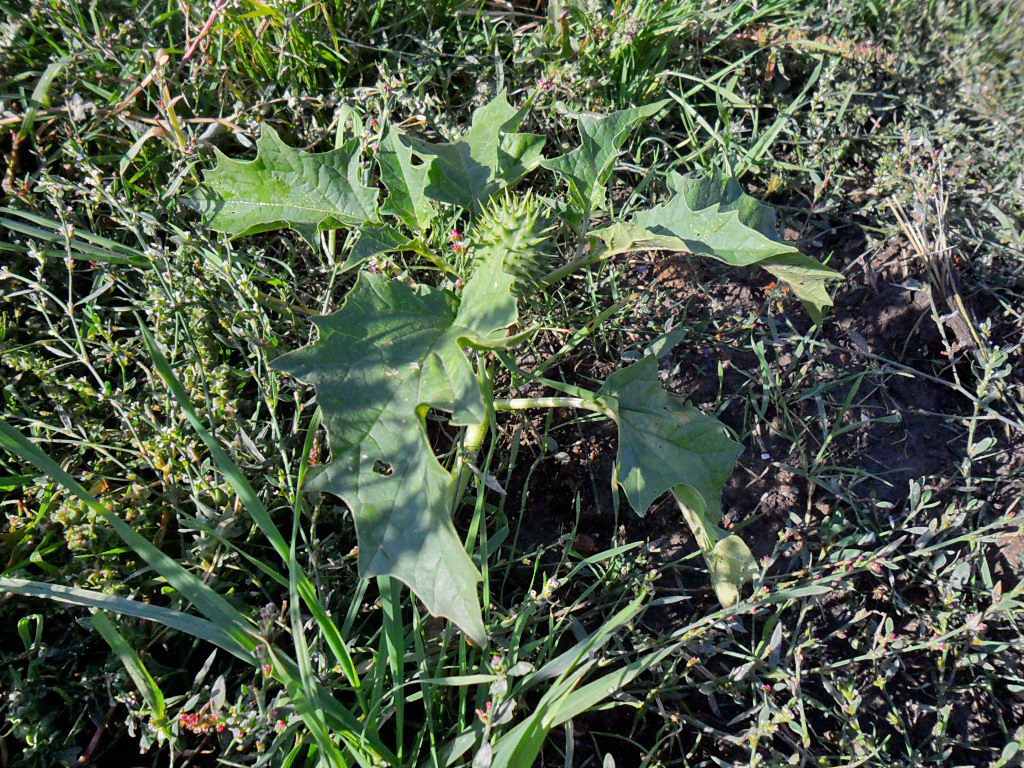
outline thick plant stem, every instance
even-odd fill
[[[460,504],[466,491],[470,477],[474,472],[474,464],[488,432],[492,412],[488,410],[482,421],[475,424],[468,424],[458,451],[453,469],[457,480],[456,505]],[[481,360],[477,373],[479,384],[488,397],[492,397],[493,388],[492,369],[490,361]]]
[[[489,420],[487,419],[477,424],[469,425],[463,440],[462,450],[464,459],[468,460],[476,456],[480,449],[487,432]]]
[[[577,234],[579,239],[575,255],[568,263],[544,275],[539,282],[540,288],[547,288],[581,268],[598,262],[612,255],[605,249],[600,249],[590,245],[589,240],[590,225],[588,212]]]
[[[578,270],[627,252],[636,253],[643,251],[658,250],[652,246],[637,246],[626,249],[611,249],[604,247],[594,247],[589,252],[574,259],[562,266],[548,273],[539,280],[539,285],[543,288],[547,288]]]
[[[456,498],[457,502],[461,503],[473,471],[473,465],[481,448],[489,427],[489,418],[485,418],[482,422],[476,424],[468,425],[458,452],[454,468],[458,484]]]
[[[335,228],[328,231],[328,241],[327,248],[329,257],[332,264],[336,263],[337,245],[337,236],[338,232]],[[334,138],[334,149],[336,150],[340,148],[344,140],[344,133],[347,121],[339,115]]]

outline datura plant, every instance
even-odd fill
[[[353,242],[342,267],[361,270],[339,311],[315,320],[320,340],[276,359],[276,368],[315,388],[333,458],[310,477],[305,488],[337,494],[352,512],[357,530],[359,567],[362,577],[392,577],[406,584],[432,614],[449,619],[478,647],[488,644],[478,591],[481,575],[452,520],[473,477],[485,489],[487,480],[473,463],[500,413],[516,409],[566,407],[588,410],[612,420],[619,429],[615,479],[634,511],[642,516],[658,497],[670,492],[695,535],[720,602],[732,605],[755,566],[746,543],[721,529],[721,494],[742,449],[721,423],[662,389],[656,352],[621,368],[592,390],[548,379],[519,367],[513,351],[530,336],[529,297],[602,260],[640,250],[684,252],[738,266],[759,266],[787,284],[816,320],[831,302],[825,284],[839,275],[780,239],[771,209],[744,193],[735,179],[670,175],[667,201],[617,219],[605,194],[621,149],[635,125],[665,107],[665,102],[599,116],[575,114],[581,145],[556,158],[544,157],[545,137],[519,131],[529,108],[515,109],[503,93],[475,112],[469,129],[456,141],[432,144],[391,128],[382,138],[369,171],[358,138],[342,142],[332,151],[313,153],[291,148],[264,125],[255,160],[245,162],[220,155],[193,203],[213,230],[237,236],[290,227],[315,248],[326,230],[353,229]],[[555,200],[513,191],[517,182],[540,166],[557,175],[567,190]],[[466,223],[469,244],[454,264],[429,243],[454,220]],[[493,390],[498,365],[509,370],[514,387],[530,381],[555,390],[551,397],[501,398]],[[445,413],[460,435],[441,460],[426,421],[429,410]],[[423,259],[430,272],[397,267]],[[554,254],[575,254],[561,265]],[[375,179],[387,190],[383,202]]]

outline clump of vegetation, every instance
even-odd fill
[[[606,2],[180,3],[173,9],[56,0],[45,6],[7,3],[1,32],[0,391],[6,452],[1,450],[0,765],[77,765],[127,759],[161,764],[628,765],[1015,765],[1021,744],[1019,515],[1024,461],[1020,175],[1024,156],[1014,129],[1023,114],[1020,10],[1011,3]]]
[[[590,230],[592,217],[606,213],[606,191],[619,150],[636,123],[661,105],[578,119],[582,145],[545,164],[568,181],[568,200],[512,197],[511,187],[543,162],[544,137],[517,132],[527,110],[512,108],[503,93],[474,113],[472,125],[458,141],[432,145],[391,131],[384,137],[381,174],[389,188],[384,209],[398,221],[380,224],[376,190],[363,184],[358,141],[343,142],[332,153],[310,154],[288,149],[271,130],[262,136],[257,159],[246,164],[224,158],[205,180],[208,191],[199,204],[214,228],[237,236],[287,224],[314,245],[319,231],[348,225],[360,233],[345,266],[404,249],[425,258],[427,268],[444,276],[437,288],[406,275],[389,279],[364,271],[339,312],[318,321],[320,343],[275,360],[275,367],[316,386],[334,458],[309,487],[336,493],[353,512],[359,537],[361,574],[394,577],[411,587],[433,614],[451,618],[477,645],[487,645],[476,589],[480,571],[466,554],[449,520],[470,478],[495,411],[572,407],[599,413],[619,426],[616,479],[636,512],[642,516],[657,497],[671,490],[695,533],[724,606],[732,605],[755,568],[748,547],[719,528],[721,492],[741,449],[717,422],[661,393],[654,356],[616,372],[595,391],[538,379],[505,355],[533,334],[517,309],[518,301],[604,259],[644,250],[685,251],[739,266],[759,264],[786,281],[817,317],[830,300],[824,286],[836,273],[780,241],[771,211],[743,193],[733,180],[672,178],[674,195],[664,204]],[[459,249],[461,264],[452,264],[423,245],[445,204],[458,207],[470,224],[470,240]],[[466,428],[442,454],[455,457],[449,470],[438,463],[425,418],[430,408],[449,413],[451,426]],[[533,379],[570,397],[495,398],[496,365],[506,367],[513,390]],[[574,253],[568,263],[544,275],[551,249]],[[555,214],[572,227],[543,224]],[[470,351],[484,357],[474,371]]]
[[[476,112],[467,133],[456,142],[432,145],[389,132],[380,173],[389,186],[385,209],[397,222],[382,222],[375,188],[365,185],[358,141],[341,142],[333,151],[313,155],[292,149],[266,129],[251,163],[220,158],[195,203],[217,230],[240,236],[288,225],[315,247],[321,231],[350,226],[360,232],[346,266],[406,249],[425,259],[428,274],[440,272],[441,285],[433,286],[391,262],[361,273],[339,311],[318,320],[319,342],[274,360],[274,367],[315,386],[322,419],[330,437],[332,460],[307,483],[298,481],[298,490],[327,490],[344,500],[355,521],[360,576],[379,579],[383,595],[397,599],[392,579],[407,584],[432,615],[449,619],[481,650],[490,644],[477,589],[487,559],[468,553],[451,521],[475,476],[476,532],[487,527],[487,489],[507,494],[479,457],[497,412],[576,407],[614,421],[618,429],[615,479],[638,515],[670,490],[697,539],[722,606],[731,607],[758,569],[743,539],[721,529],[721,493],[741,449],[720,422],[664,393],[658,375],[657,353],[671,347],[671,334],[658,339],[643,359],[613,373],[595,391],[546,379],[522,368],[507,354],[536,333],[519,314],[519,301],[613,255],[645,250],[682,250],[740,266],[759,263],[790,283],[817,316],[830,300],[823,283],[837,274],[778,239],[772,212],[741,192],[733,180],[673,178],[670,201],[591,231],[592,217],[604,214],[614,162],[633,125],[657,108],[630,109],[578,121],[583,144],[547,164],[570,182],[567,201],[512,196],[513,185],[542,163],[543,137],[517,132],[527,110],[513,108],[502,93]],[[262,634],[255,623],[121,520],[16,430],[0,421],[0,443],[72,492],[204,617],[99,593],[0,576],[0,586],[15,594],[39,596],[144,618],[211,643],[273,676],[283,686],[282,704],[301,725],[291,756],[308,751],[330,767],[359,762],[397,764],[428,758],[400,756],[407,735],[400,731],[398,748],[387,747],[376,724],[383,714],[360,695],[363,686],[346,639],[295,556],[300,494],[290,545],[241,471],[200,421],[181,382],[143,327],[155,365],[213,459],[287,568],[284,575],[263,564],[260,569],[288,588],[294,660]],[[516,700],[545,677],[528,676],[514,690],[506,683],[479,718],[485,730],[460,733],[452,742],[429,745],[429,758],[472,747],[482,765],[532,766],[548,730],[616,693],[628,667],[573,691],[582,681],[594,640],[583,642],[531,715],[513,718]],[[152,727],[171,740],[163,694],[136,654],[101,612],[93,622],[121,658],[153,712]],[[299,612],[304,603],[363,712],[344,708],[319,681]],[[455,265],[424,245],[446,204],[458,207],[471,228]],[[567,397],[495,397],[500,365],[513,392],[529,381],[554,389]],[[462,428],[449,445],[436,447],[425,418],[431,409],[449,414],[448,424]],[[205,734],[229,727],[216,711],[183,715],[182,727]],[[569,263],[546,272],[555,250],[575,250]],[[591,638],[607,638],[623,619],[618,616],[596,628]],[[576,224],[560,234],[555,218]],[[510,726],[500,739],[494,725]]]

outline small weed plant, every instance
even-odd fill
[[[741,191],[733,179],[670,177],[673,196],[666,202],[590,231],[590,219],[607,208],[607,186],[621,146],[636,123],[664,107],[664,102],[602,116],[578,116],[580,146],[558,158],[543,158],[544,137],[517,131],[529,108],[514,109],[503,93],[475,113],[470,127],[458,141],[432,144],[390,130],[377,153],[380,176],[389,194],[381,206],[376,188],[363,184],[359,140],[349,140],[332,152],[311,154],[288,148],[272,130],[264,128],[255,162],[222,158],[205,179],[206,194],[197,201],[214,229],[236,236],[289,225],[313,245],[321,230],[352,226],[360,233],[346,265],[353,268],[386,254],[407,250],[421,255],[448,280],[436,287],[386,262],[384,272],[363,270],[340,312],[317,320],[320,342],[278,358],[276,367],[314,386],[331,441],[333,461],[312,477],[307,487],[337,494],[352,510],[358,531],[361,574],[392,577],[408,585],[432,614],[450,619],[477,645],[487,646],[477,589],[481,576],[450,521],[472,477],[485,478],[476,463],[496,412],[518,409],[571,407],[593,412],[616,422],[619,440],[615,479],[634,510],[642,516],[657,497],[671,490],[698,540],[720,600],[729,606],[752,568],[749,550],[738,537],[725,535],[719,527],[721,491],[741,450],[720,423],[661,391],[656,354],[672,342],[664,337],[643,360],[622,368],[593,390],[554,381],[519,367],[511,353],[534,332],[521,317],[519,305],[578,270],[618,254],[655,249],[690,252],[738,266],[759,265],[787,283],[817,317],[830,302],[824,283],[836,274],[778,239],[772,211]],[[425,235],[453,216],[468,223],[468,242],[460,243],[457,263],[429,250]],[[567,181],[565,198],[548,200],[511,191],[517,181],[541,165]],[[426,419],[431,409],[444,413],[462,435],[441,451],[454,458],[447,469],[437,458]],[[558,393],[553,397],[513,398],[515,388],[533,380]],[[552,269],[553,252],[575,251],[567,265]],[[499,367],[506,369],[510,392],[496,393]]]

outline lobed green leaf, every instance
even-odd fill
[[[669,178],[669,186],[675,193],[666,203],[638,212],[627,222],[619,222],[593,233],[592,247],[600,249],[604,256],[640,250],[665,250],[682,251],[713,258],[734,266],[758,265],[787,283],[817,321],[832,301],[826,287],[828,281],[842,278],[839,273],[821,264],[782,239],[777,230],[773,209],[744,193],[735,179],[713,176],[699,179],[673,174]]]
[[[430,199],[457,205],[470,212],[478,212],[495,193],[512,184],[540,164],[545,137],[516,131],[526,116],[526,107],[516,110],[509,103],[503,90],[490,103],[474,112],[470,128],[455,142],[433,143],[412,139],[411,145],[414,152],[429,163],[425,193]]]
[[[487,645],[476,586],[482,578],[455,532],[451,519],[456,493],[456,479],[435,457],[426,431],[425,414],[430,407],[450,413],[453,425],[481,424],[487,417],[487,404],[464,348],[470,344],[484,348],[503,343],[498,331],[515,317],[506,310],[488,311],[488,307],[502,307],[501,297],[488,303],[488,292],[478,286],[492,279],[489,270],[486,277],[469,280],[463,305],[458,308],[449,294],[423,286],[416,288],[364,272],[339,312],[315,321],[322,333],[318,343],[278,358],[274,366],[314,386],[330,437],[333,461],[311,479],[308,488],[330,491],[344,499],[353,512],[359,541],[359,564],[362,577],[391,576],[408,585],[432,614],[451,618],[477,645]]]
[[[720,528],[722,491],[742,450],[741,446],[730,438],[721,423],[671,395],[662,388],[658,375],[657,356],[649,355],[639,361],[611,374],[599,391],[597,400],[617,423],[619,439],[616,467],[616,479],[634,510],[642,516],[657,497],[671,490],[692,530],[708,565],[713,587],[723,605],[735,604],[741,587],[750,577],[754,561],[749,550],[739,537],[728,534]]]
[[[592,211],[602,209],[606,204],[606,188],[622,146],[635,127],[645,119],[654,115],[667,104],[668,99],[651,104],[621,110],[605,115],[596,115],[588,113],[575,113],[581,144],[575,149],[556,158],[543,160],[541,165],[557,173],[567,180],[571,203],[579,210],[568,209],[570,217],[576,225]]]
[[[426,195],[430,165],[428,162],[418,163],[413,162],[413,152],[397,130],[391,129],[381,142],[377,152],[377,159],[380,170],[381,180],[390,193],[381,209],[383,213],[397,216],[412,229],[421,230],[428,227],[436,214],[436,209]]]
[[[598,392],[599,402],[605,405],[618,425],[619,432],[616,477],[633,509],[642,516],[657,497],[680,484],[688,485],[710,509],[719,508],[722,489],[730,476],[743,447],[730,438],[722,424],[665,391],[659,381],[657,357],[650,355],[610,375]]]
[[[206,216],[208,227],[234,237],[290,227],[315,247],[318,231],[357,226],[377,218],[377,190],[362,184],[359,157],[359,139],[348,140],[332,151],[313,153],[288,147],[270,126],[264,125],[257,143],[258,155],[253,161],[241,161],[229,158],[217,150],[217,166],[205,172],[203,191],[189,203]]]

